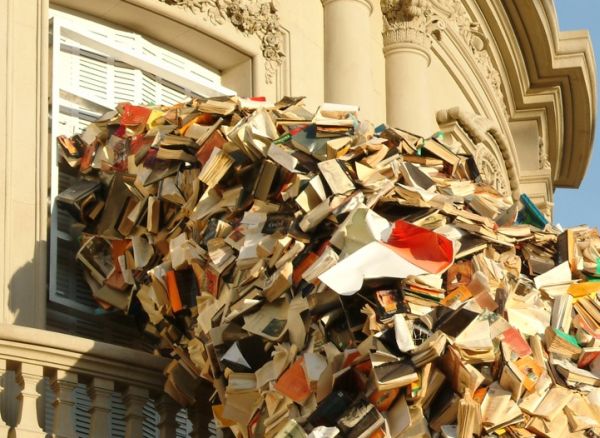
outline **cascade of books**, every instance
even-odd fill
[[[81,223],[80,249],[76,256],[98,306],[123,310],[138,321],[144,335],[154,339],[156,353],[173,358],[166,370],[165,391],[183,406],[209,404],[222,437],[344,437],[599,436],[600,426],[600,238],[596,229],[585,226],[564,230],[551,224],[524,193],[519,201],[503,195],[482,180],[474,159],[461,144],[446,142],[440,133],[426,139],[397,128],[357,120],[357,107],[327,103],[310,113],[299,98],[285,98],[277,103],[230,97],[219,99],[192,99],[179,105],[146,107],[123,103],[72,138],[59,137],[62,165],[78,176],[77,183],[56,198]],[[200,390],[202,381],[212,384],[213,393]]]

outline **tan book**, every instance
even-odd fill
[[[371,362],[373,366],[372,370],[376,385],[379,390],[386,390],[406,386],[418,380],[419,378],[415,368],[409,360],[401,360],[392,355],[381,352],[370,353]]]
[[[197,158],[193,155],[189,153],[182,149],[176,149],[161,147],[158,151],[156,156],[158,159],[169,160],[176,160],[188,162],[193,163],[197,162]]]
[[[479,404],[473,399],[469,390],[466,390],[462,399],[458,402],[457,421],[457,438],[470,438],[480,434],[481,426],[481,413]]]
[[[322,175],[333,194],[345,194],[350,192],[355,189],[355,187],[352,181],[347,174],[346,170],[343,168],[341,163],[335,159],[319,162],[318,167]]]
[[[265,160],[262,165],[257,179],[254,188],[254,198],[261,200],[266,200],[270,194],[271,188],[277,172],[278,166],[275,162],[269,160]]]
[[[335,159],[340,157],[344,155],[349,150],[352,143],[352,137],[345,136],[338,138],[327,141],[327,159]]]
[[[209,159],[203,167],[198,177],[199,179],[209,187],[215,186],[225,175],[234,162],[232,158],[220,149],[215,147],[212,151]]]

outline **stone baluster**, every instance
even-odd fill
[[[114,382],[111,380],[95,377],[88,383],[88,391],[91,401],[91,406],[90,413],[91,417],[90,436],[106,437],[110,436],[110,424],[111,400],[114,389]]]
[[[19,396],[21,407],[14,437],[19,438],[44,438],[46,435],[40,421],[40,414],[42,410],[40,405],[42,401],[41,397],[44,381],[43,366],[23,363],[17,373],[17,380],[22,384],[22,390]]]
[[[187,409],[188,417],[192,424],[193,428],[190,437],[193,438],[202,438],[208,436],[209,424],[212,418],[212,416],[209,403],[201,397],[198,398],[198,403]]]
[[[126,424],[126,438],[136,438],[142,436],[143,430],[143,424],[144,416],[143,409],[149,398],[149,394],[148,390],[134,386],[130,386],[123,392],[123,401],[126,408],[125,418]]]
[[[53,436],[57,438],[76,438],[75,425],[75,402],[73,392],[78,382],[78,378],[76,374],[68,371],[57,370],[52,378],[51,383],[52,388],[56,395],[56,399],[54,403],[55,411],[53,429]]]
[[[7,364],[5,359],[0,358],[0,437],[7,437],[9,432],[10,428],[6,422],[6,415],[4,411],[4,406],[6,403],[6,398],[5,389],[6,385],[5,382],[7,378]]]
[[[161,395],[156,404],[156,409],[160,417],[158,425],[159,433],[160,438],[171,438],[175,436],[177,427],[176,415],[180,408],[178,404],[173,399],[167,395]]]

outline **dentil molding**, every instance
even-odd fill
[[[216,25],[224,24],[228,20],[240,31],[245,35],[256,35],[261,41],[261,48],[266,66],[266,83],[272,83],[277,69],[282,63],[285,56],[283,49],[283,33],[280,24],[276,6],[273,0],[157,0],[163,3],[184,8]]]

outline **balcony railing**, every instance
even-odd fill
[[[213,435],[207,431],[208,418],[205,409],[190,408],[185,417],[175,402],[162,392],[164,379],[162,371],[168,360],[143,352],[63,334],[13,325],[0,325],[0,437],[45,437],[49,434],[58,437],[76,437],[80,436],[101,437],[121,436],[130,437],[173,437],[180,436],[205,437]]]

